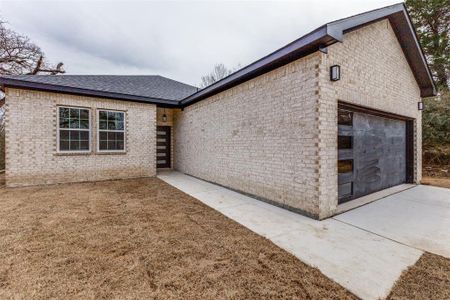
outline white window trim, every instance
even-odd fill
[[[127,116],[125,111],[109,109],[104,109],[100,108],[96,110],[97,123],[96,121],[97,126],[96,131],[96,140],[97,144],[96,149],[98,153],[126,153],[127,151],[127,131],[126,120]],[[124,149],[122,150],[100,150],[100,131],[109,132],[122,132],[124,135]],[[108,130],[100,129],[100,119],[99,115],[100,111],[113,112],[123,113],[124,117],[124,129],[122,130]]]
[[[57,125],[56,123],[57,129],[57,153],[66,154],[81,154],[91,153],[92,151],[92,118],[91,109],[86,107],[68,106],[62,105],[58,105],[57,108]],[[66,128],[62,128],[62,130],[75,131],[88,131],[89,133],[89,149],[87,150],[78,150],[74,151],[66,150],[60,150],[60,129],[61,131],[60,124],[60,108],[67,108],[88,110],[89,112],[89,129],[84,129]]]

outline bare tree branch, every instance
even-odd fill
[[[206,87],[214,83],[215,82],[220,80],[226,77],[235,71],[240,68],[240,64],[236,67],[232,69],[228,69],[224,64],[220,63],[214,66],[213,71],[206,75],[201,77],[201,81],[200,86],[202,88]]]
[[[45,55],[39,47],[30,41],[28,37],[21,35],[6,27],[6,23],[0,19],[0,75],[13,75],[22,74],[35,75],[41,73],[47,73],[53,75],[65,72],[63,68],[63,63],[58,63],[55,67],[46,62]]]

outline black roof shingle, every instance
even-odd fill
[[[167,78],[157,75],[9,75],[5,75],[1,77],[3,81],[23,81],[43,85],[48,85],[49,88],[54,87],[62,87],[71,88],[81,93],[91,91],[96,91],[113,94],[117,94],[118,98],[122,95],[146,98],[150,100],[167,100],[176,103],[180,100],[194,93],[198,90],[196,87]]]

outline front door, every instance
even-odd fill
[[[157,168],[171,168],[171,126],[157,126],[157,158],[156,156],[157,164]]]

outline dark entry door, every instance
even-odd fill
[[[156,157],[157,163],[157,168],[171,168],[171,126],[157,126],[157,159]]]
[[[406,151],[407,147],[406,131],[406,121],[348,110],[340,109],[339,114],[338,137],[339,159],[338,164],[339,204],[386,188],[407,182]]]

